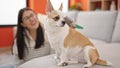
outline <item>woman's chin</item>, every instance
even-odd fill
[[[40,25],[33,25],[33,29],[37,29],[39,26]]]

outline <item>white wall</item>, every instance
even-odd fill
[[[17,23],[18,12],[21,8],[26,7],[26,0],[1,0],[0,3],[0,26],[3,25],[16,25]],[[59,8],[61,4],[62,2],[63,4],[63,12],[67,12],[68,10],[68,0],[50,0],[54,8],[55,9],[59,9]]]
[[[3,25],[16,25],[17,21],[17,18],[19,9],[24,8],[22,7],[26,7],[26,0],[1,0],[0,3],[0,26]]]
[[[63,4],[63,12],[67,12],[68,10],[68,0],[50,0],[54,8],[55,9],[59,9],[59,8],[61,4],[62,2]]]

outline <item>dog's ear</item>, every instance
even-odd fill
[[[50,1],[51,0],[47,0],[46,10],[46,14],[48,14],[52,11],[54,10],[54,9]]]
[[[63,3],[61,3],[59,10],[61,10],[62,12],[63,7]]]

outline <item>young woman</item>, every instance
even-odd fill
[[[17,56],[20,61],[21,62],[17,64],[19,64],[34,58],[42,56],[50,54],[49,53],[50,47],[48,41],[47,43],[46,39],[47,41],[46,36],[44,32],[44,29],[42,24],[38,19],[37,14],[32,10],[28,8],[24,8],[20,10],[18,14],[18,20],[17,29],[17,33],[14,41],[13,50],[13,55]]]

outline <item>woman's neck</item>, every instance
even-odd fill
[[[34,29],[30,30],[30,34],[34,41],[35,39],[36,41],[37,34],[37,30],[35,29],[36,30],[32,30]]]

